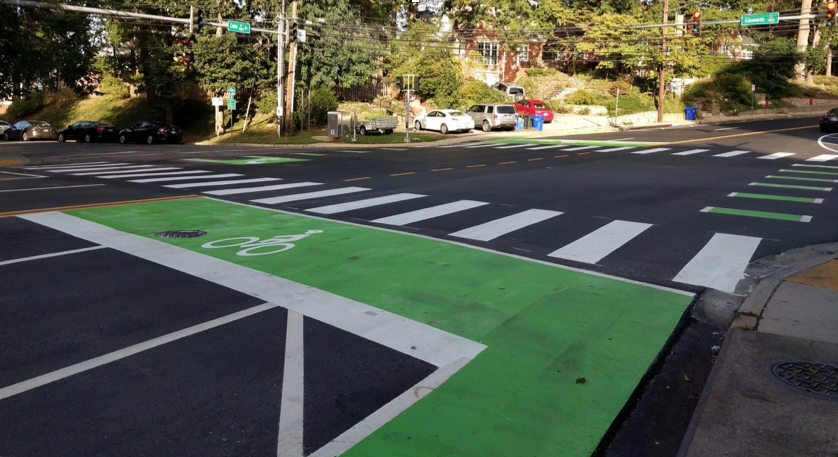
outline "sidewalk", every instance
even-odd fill
[[[795,250],[752,263],[747,273],[760,281],[740,308],[736,319],[728,332],[678,455],[686,457],[723,456],[838,456],[838,259],[838,242]]]

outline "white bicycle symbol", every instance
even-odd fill
[[[280,235],[264,240],[257,237],[238,237],[219,240],[206,243],[201,246],[204,248],[219,248],[240,247],[245,248],[238,251],[236,255],[243,256],[252,256],[273,254],[285,251],[296,247],[293,243],[314,234],[324,232],[321,230],[309,230],[305,234],[293,235]],[[269,248],[269,250],[264,249]]]

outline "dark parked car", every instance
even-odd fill
[[[182,139],[182,130],[174,125],[158,122],[143,121],[136,124],[127,129],[122,130],[119,134],[119,142],[123,144],[130,142],[143,142],[150,144],[161,142],[179,143]]]
[[[58,139],[61,143],[67,140],[76,140],[88,143],[95,141],[116,141],[118,137],[119,129],[112,125],[96,121],[80,121],[69,125],[58,132]]]
[[[823,132],[838,130],[838,108],[833,108],[822,116],[821,116],[819,121],[820,129]]]
[[[21,139],[28,141],[34,139],[57,139],[58,134],[56,129],[48,124],[47,122],[35,120],[24,120],[16,123],[9,128],[7,128],[3,134],[5,141]]]
[[[5,131],[11,127],[11,124],[5,121],[1,120],[0,121],[0,135],[3,135]]]

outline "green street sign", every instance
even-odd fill
[[[779,23],[779,12],[773,12],[771,13],[756,14],[744,15],[741,18],[741,26],[762,25],[770,25]]]
[[[236,109],[236,101],[234,100],[228,100],[227,106],[229,111],[232,111]]]
[[[227,93],[228,97],[232,97],[236,95],[236,88],[233,86],[228,86],[227,89]]]
[[[227,30],[231,32],[250,34],[251,29],[251,25],[248,23],[239,22],[231,21],[227,21]]]

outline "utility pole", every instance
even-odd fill
[[[278,22],[278,36],[277,65],[277,77],[278,81],[277,86],[277,109],[276,113],[277,117],[277,133],[278,137],[281,137],[282,127],[284,116],[283,110],[284,106],[283,103],[284,87],[283,83],[284,65],[284,34],[285,12],[285,0],[282,1],[280,18]]]
[[[802,0],[801,10],[800,15],[801,17],[799,21],[797,39],[797,51],[802,54],[806,52],[808,46],[810,29],[809,22],[809,16],[811,9],[812,0]],[[797,63],[794,68],[797,82],[804,83],[806,74],[805,73],[806,69],[804,63]]]
[[[285,119],[285,127],[286,131],[288,133],[292,119],[291,114],[294,112],[294,96],[295,76],[296,58],[297,42],[296,37],[289,36],[289,52],[288,81],[286,97],[285,112],[288,114]],[[297,15],[297,0],[292,1],[292,13],[291,21],[296,21]],[[289,30],[294,29],[289,26]]]
[[[666,45],[666,32],[667,28],[665,27],[668,17],[668,8],[669,0],[664,0],[663,13],[663,21],[664,27],[662,27],[662,40],[661,49],[662,55],[659,72],[659,86],[658,101],[657,122],[663,122],[663,109],[665,90],[665,73],[667,48]]]

